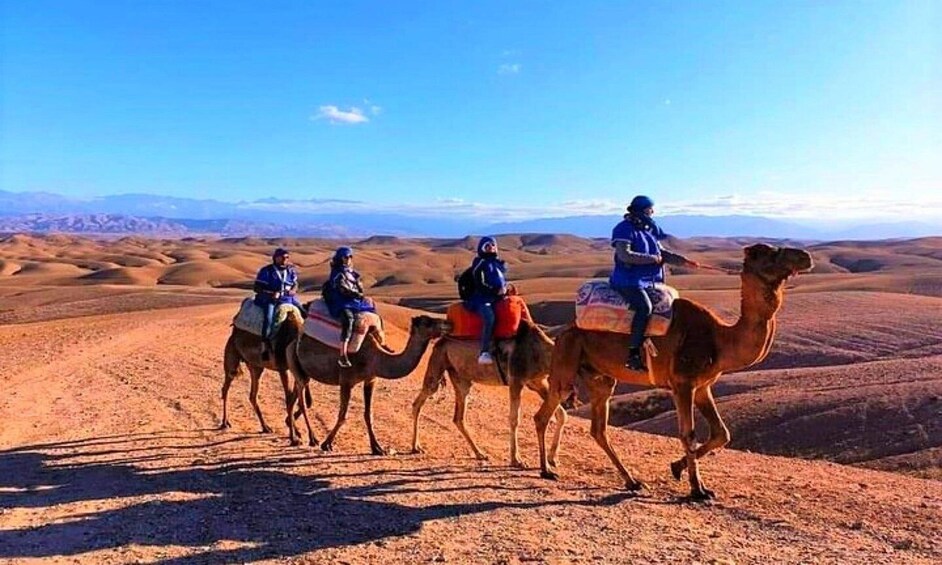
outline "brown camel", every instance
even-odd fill
[[[707,499],[715,496],[701,481],[697,459],[728,443],[730,435],[717,410],[711,388],[722,373],[743,369],[763,360],[769,352],[776,326],[775,316],[782,304],[784,283],[789,277],[812,268],[812,257],[802,249],[778,248],[761,243],[746,247],[742,274],[741,307],[740,319],[732,325],[726,324],[707,308],[686,299],[675,300],[672,321],[666,336],[650,338],[658,355],[648,358],[649,373],[632,371],[624,367],[628,335],[582,330],[572,326],[562,332],[556,340],[550,374],[550,394],[535,416],[540,452],[542,477],[555,480],[559,477],[547,464],[545,433],[552,414],[578,374],[589,388],[592,419],[591,434],[612,461],[630,490],[640,490],[643,486],[622,463],[608,441],[606,430],[609,416],[609,402],[617,381],[670,389],[677,409],[680,438],[686,454],[671,464],[672,474],[679,480],[684,469],[688,471],[692,499]],[[694,404],[709,423],[710,435],[706,443],[698,446],[694,429]]]
[[[538,326],[528,320],[522,320],[519,330],[510,343],[506,357],[502,353],[498,361],[502,363],[503,377],[495,365],[478,365],[479,345],[477,340],[461,340],[447,337],[437,342],[433,347],[422,389],[413,404],[413,453],[423,452],[419,439],[419,417],[423,406],[427,399],[443,386],[446,371],[455,391],[454,423],[468,442],[477,458],[485,461],[488,457],[478,447],[465,426],[464,419],[467,398],[473,383],[486,385],[509,386],[510,394],[510,463],[513,467],[524,468],[524,464],[518,455],[517,434],[519,419],[521,392],[526,387],[536,392],[546,401],[548,393],[548,378],[553,342]],[[560,406],[556,411],[557,423],[563,422],[566,417],[565,410]],[[561,425],[556,429],[561,432]]]
[[[286,319],[281,325],[273,340],[274,353],[267,361],[261,358],[262,337],[234,327],[225,347],[224,354],[224,367],[225,377],[222,389],[222,418],[220,430],[232,427],[228,418],[227,405],[228,393],[233,380],[242,373],[241,366],[244,363],[248,369],[251,379],[249,399],[261,425],[262,433],[271,433],[272,429],[266,423],[257,401],[258,390],[260,377],[265,369],[278,372],[285,394],[286,407],[290,408],[294,403],[294,387],[288,383],[288,370],[285,352],[287,346],[303,331],[303,321],[297,311],[290,311]],[[289,429],[294,428],[294,420],[289,418],[285,422]]]
[[[364,416],[370,443],[371,451],[374,455],[382,455],[387,453],[374,436],[372,421],[372,399],[376,378],[397,379],[405,377],[412,373],[419,363],[431,340],[440,337],[446,329],[447,321],[422,315],[412,318],[408,341],[403,351],[395,354],[386,349],[372,333],[368,334],[359,351],[349,355],[352,367],[344,368],[338,365],[340,355],[338,350],[325,345],[303,334],[288,346],[287,357],[288,366],[295,379],[295,392],[292,398],[298,401],[308,430],[309,445],[317,445],[307,413],[308,398],[297,395],[312,379],[322,383],[340,387],[340,405],[336,423],[321,445],[323,451],[332,451],[335,437],[345,421],[352,388],[362,382],[364,386]],[[289,425],[292,445],[297,445],[300,440]],[[289,404],[287,411],[290,420],[292,408]]]

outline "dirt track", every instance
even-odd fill
[[[613,442],[650,488],[637,499],[620,490],[616,474],[587,433],[587,423],[578,419],[567,429],[562,452],[562,483],[542,482],[534,470],[518,471],[507,468],[506,393],[497,389],[476,389],[468,420],[491,460],[483,465],[474,460],[451,422],[452,392],[442,393],[427,405],[422,425],[428,455],[368,456],[359,393],[332,455],[286,445],[280,387],[273,374],[262,379],[262,407],[276,434],[261,435],[247,402],[247,378],[233,387],[232,431],[218,432],[220,356],[233,306],[226,304],[118,314],[0,327],[0,381],[5,389],[0,406],[0,561],[105,562],[239,562],[257,560],[316,562],[412,561],[417,562],[555,562],[700,561],[939,562],[942,483],[822,463],[726,451],[704,461],[704,475],[722,498],[709,506],[685,502],[686,484],[672,481],[666,465],[680,450],[676,440],[615,429]],[[410,437],[410,407],[424,366],[408,379],[380,384],[376,412],[377,434],[389,447],[406,452]],[[314,411],[321,438],[335,416],[336,389],[316,388]],[[531,417],[537,400],[527,395],[520,444],[531,465],[536,459]]]

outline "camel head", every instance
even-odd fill
[[[813,266],[813,261],[809,253],[801,249],[784,247],[775,247],[761,242],[744,248],[744,255],[743,272],[752,274],[773,287],[778,287],[790,277],[810,270]]]
[[[431,339],[438,338],[447,333],[449,324],[446,320],[432,317],[425,315],[412,317],[410,328],[410,334],[414,334],[426,338]]]

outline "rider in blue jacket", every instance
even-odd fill
[[[622,221],[613,228],[611,245],[615,248],[613,271],[610,278],[610,286],[620,293],[633,309],[634,313],[629,344],[629,352],[626,368],[638,371],[648,371],[640,351],[645,335],[645,331],[652,312],[652,303],[647,291],[656,283],[664,281],[664,264],[695,267],[701,266],[697,262],[662,248],[659,242],[669,236],[653,221],[654,201],[646,196],[639,195],[632,200]]]
[[[504,299],[507,293],[506,273],[507,269],[504,261],[498,258],[497,241],[492,237],[482,237],[479,242],[477,248],[477,255],[474,259],[471,266],[474,282],[474,290],[470,299],[465,302],[467,308],[479,314],[483,321],[483,329],[481,337],[481,350],[478,359],[478,364],[491,364],[493,360],[490,351],[490,347],[496,318],[494,307],[497,302]]]
[[[302,307],[297,297],[298,283],[298,276],[296,270],[288,262],[290,256],[287,250],[283,248],[277,248],[272,255],[272,263],[264,267],[258,272],[253,289],[255,293],[254,303],[264,309],[264,321],[262,329],[263,342],[262,347],[262,359],[267,361],[271,348],[270,340],[274,321],[274,312],[277,306],[286,303]]]
[[[328,279],[323,288],[323,297],[331,315],[341,321],[341,357],[337,363],[342,367],[351,367],[347,350],[353,331],[356,315],[361,312],[375,312],[375,305],[365,297],[360,274],[352,268],[353,250],[349,247],[344,246],[337,249],[330,263],[331,271]]]

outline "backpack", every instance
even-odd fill
[[[469,300],[472,296],[475,290],[474,269],[473,265],[466,269],[459,275],[455,279],[457,285],[459,297],[463,300]]]

